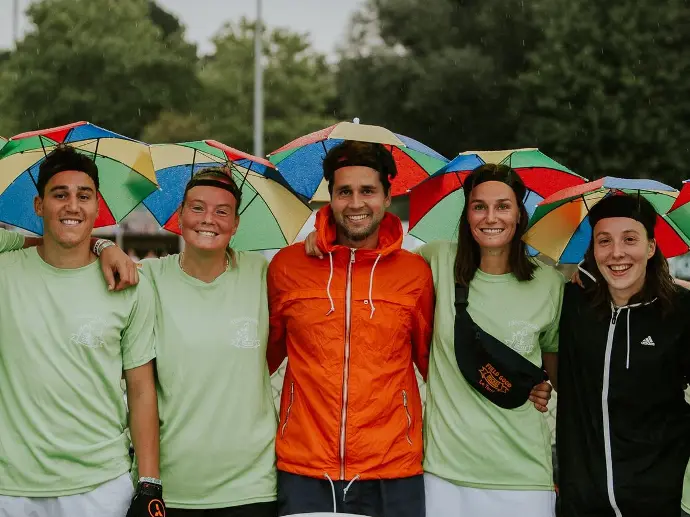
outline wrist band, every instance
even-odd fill
[[[92,250],[96,256],[100,256],[104,249],[108,247],[116,245],[115,244],[115,243],[109,240],[105,239],[98,239],[94,245]]]
[[[161,480],[157,478],[147,477],[140,477],[138,481],[140,483],[148,483],[157,485],[162,486],[162,482]]]

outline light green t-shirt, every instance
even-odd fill
[[[417,250],[431,266],[436,292],[436,304],[427,388],[425,430],[425,471],[462,486],[486,489],[519,490],[553,490],[551,436],[545,417],[528,401],[521,407],[511,410],[500,408],[476,392],[465,380],[458,368],[454,350],[454,265],[457,243],[433,242]],[[564,279],[555,269],[539,263],[533,281],[519,282],[512,274],[491,275],[478,271],[470,284],[468,312],[479,326],[535,364],[541,365],[541,352],[558,352],[558,331]]]
[[[179,266],[179,255],[141,261],[145,275],[152,280],[157,298],[157,370],[159,382],[159,409],[161,424],[160,466],[166,504],[175,508],[218,508],[276,500],[275,441],[277,418],[266,360],[268,329],[268,310],[266,292],[267,260],[259,253],[240,252],[235,254],[238,263],[209,284],[185,274]]]
[[[0,495],[31,497],[57,497],[85,492],[130,470],[127,414],[120,383],[123,371],[143,365],[155,358],[154,339],[155,300],[150,283],[142,277],[138,287],[115,293],[108,292],[98,261],[77,269],[57,269],[42,261],[36,248],[0,253]]]
[[[22,248],[24,244],[24,236],[18,232],[14,232],[6,230],[7,229],[0,228],[0,254],[7,251],[18,250]]]

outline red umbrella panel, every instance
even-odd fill
[[[508,165],[516,171],[527,187],[527,193],[523,201],[530,216],[543,199],[564,188],[585,183],[586,179],[550,158],[537,149],[520,149],[515,150],[464,152],[410,191],[410,235],[426,242],[434,240],[456,240],[459,219],[464,205],[464,196],[462,188],[467,177],[475,168],[488,163],[498,163]]]

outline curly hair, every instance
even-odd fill
[[[39,172],[36,186],[39,197],[43,198],[45,193],[45,188],[50,179],[58,173],[66,171],[79,171],[88,175],[93,181],[97,191],[99,188],[99,181],[98,168],[94,160],[85,154],[68,145],[61,144],[49,153],[39,167]]]
[[[335,171],[345,166],[365,166],[375,170],[379,173],[380,180],[383,186],[385,195],[389,194],[392,179],[397,176],[397,168],[391,152],[381,144],[356,141],[345,141],[329,150],[323,161],[323,173],[328,185],[329,192],[332,196]]]

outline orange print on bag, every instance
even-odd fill
[[[479,383],[485,389],[490,392],[508,393],[512,387],[512,384],[504,377],[500,373],[491,363],[488,363],[479,369],[479,372],[482,378]]]

